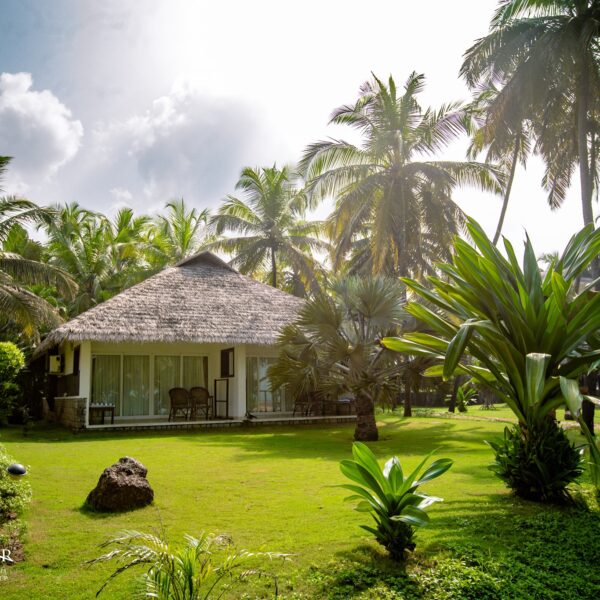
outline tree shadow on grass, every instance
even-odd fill
[[[254,460],[260,457],[274,456],[282,460],[316,458],[328,460],[340,460],[349,457],[353,441],[353,428],[305,428],[299,429],[281,427],[276,429],[255,431],[251,430],[219,436],[209,439],[196,436],[181,436],[181,439],[208,447],[221,447],[238,448],[241,452],[236,456],[236,460]],[[392,455],[407,456],[422,456],[434,449],[438,449],[438,456],[444,452],[471,451],[474,445],[481,450],[485,450],[484,439],[489,436],[489,429],[475,425],[469,429],[459,428],[452,422],[419,423],[417,427],[414,422],[406,421],[389,428],[380,428],[380,441],[368,444],[382,460]]]
[[[412,561],[412,557],[407,557],[407,562],[403,563],[393,562],[386,553],[371,545],[363,544],[352,549],[335,553],[335,559],[328,566],[318,568],[314,567],[310,569],[307,577],[314,587],[317,597],[332,600],[342,600],[348,598],[400,598],[408,600],[416,600],[423,597],[419,590],[417,585],[407,572]]]

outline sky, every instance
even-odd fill
[[[0,155],[14,156],[3,184],[4,192],[24,195],[40,204],[72,202],[111,214],[124,205],[145,213],[157,213],[170,199],[182,197],[196,208],[215,208],[233,189],[243,167],[294,164],[309,143],[328,137],[347,137],[347,131],[327,125],[332,109],[356,100],[359,87],[373,73],[383,78],[392,75],[399,86],[415,70],[428,78],[421,105],[433,107],[452,100],[468,100],[468,89],[458,75],[464,51],[478,38],[485,35],[497,0],[309,0],[299,2],[267,0],[143,0],[4,0],[0,20]],[[550,211],[540,184],[543,168],[538,158],[531,159],[526,170],[518,169],[503,233],[520,248],[526,229],[538,254],[562,249],[569,237],[583,225],[576,180],[561,210]],[[456,190],[454,199],[493,235],[501,204],[499,198],[467,188]],[[443,158],[462,160],[468,142],[459,139],[444,153]],[[317,210],[316,217],[325,217],[331,205],[326,204]]]

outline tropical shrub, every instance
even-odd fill
[[[8,416],[12,410],[19,396],[20,389],[16,381],[18,375],[25,365],[25,360],[23,352],[12,342],[0,342],[0,424],[5,424]]]
[[[429,277],[430,289],[414,280],[403,280],[414,293],[427,301],[428,305],[414,303],[408,304],[407,311],[426,324],[431,334],[414,333],[381,341],[386,348],[413,355],[435,358],[444,363],[428,369],[428,374],[448,378],[456,374],[468,375],[480,386],[488,389],[511,408],[519,420],[519,432],[510,439],[525,447],[513,456],[527,458],[519,467],[522,477],[528,476],[530,449],[537,444],[529,438],[554,427],[554,435],[546,435],[546,442],[556,444],[555,452],[572,454],[565,464],[575,464],[580,456],[573,444],[566,451],[566,438],[553,417],[555,409],[566,404],[573,414],[579,415],[583,398],[579,390],[578,379],[600,356],[600,295],[592,290],[595,281],[579,290],[578,280],[600,251],[600,231],[588,226],[572,237],[563,253],[542,275],[531,243],[527,238],[522,268],[511,244],[505,239],[505,258],[473,219],[469,219],[468,230],[475,247],[457,238],[452,264],[439,265],[446,279]],[[540,500],[563,495],[567,484],[575,479],[579,468],[568,469],[569,478],[562,469],[554,471],[551,464],[553,453],[549,448],[537,459],[547,461],[538,467],[549,476],[554,472],[557,479],[537,495]],[[535,473],[529,486],[519,485],[515,492],[538,487],[539,473]],[[542,425],[543,420],[549,420],[551,425]],[[466,360],[467,355],[476,361]]]
[[[488,442],[495,452],[495,460],[491,468],[506,484],[520,496],[527,499],[547,501],[562,499],[567,486],[584,472],[581,453],[576,452],[561,428],[557,427],[551,419],[543,419],[539,421],[533,421],[526,427],[531,435],[524,436],[520,426],[505,427],[503,439]]]
[[[25,523],[19,517],[31,499],[31,487],[24,477],[14,478],[7,472],[7,467],[15,461],[5,451],[0,445],[0,548],[11,551],[10,560],[18,560],[22,555],[22,538],[25,528]]]
[[[17,517],[31,500],[31,489],[29,483],[21,477],[17,479],[11,477],[7,471],[7,467],[15,462],[6,452],[4,448],[0,445],[0,527],[6,522]]]
[[[124,531],[118,536],[102,544],[102,548],[112,546],[114,549],[87,564],[92,564],[116,560],[118,564],[117,568],[100,588],[96,595],[100,594],[114,577],[137,565],[145,565],[147,569],[144,575],[145,591],[144,597],[159,600],[208,600],[212,598],[221,598],[228,583],[235,578],[243,580],[251,576],[264,576],[264,572],[249,565],[253,558],[287,558],[287,555],[263,552],[254,553],[243,550],[236,550],[231,547],[231,541],[225,536],[215,536],[203,533],[197,538],[187,535],[183,546],[173,546],[158,535],[133,531]],[[277,597],[277,580],[273,577],[275,584],[275,594]]]
[[[402,561],[406,550],[413,550],[415,546],[414,537],[416,528],[428,525],[429,517],[425,511],[428,506],[443,499],[416,492],[418,487],[424,483],[441,475],[451,467],[453,461],[449,459],[439,459],[434,461],[417,480],[419,473],[432,454],[427,455],[411,473],[405,476],[398,457],[393,457],[386,462],[382,470],[375,456],[365,444],[354,442],[352,449],[354,460],[343,460],[340,464],[341,471],[349,479],[357,484],[345,484],[338,486],[353,492],[345,501],[359,501],[354,510],[371,513],[377,527],[360,526],[374,535],[377,542],[386,548],[393,560]]]

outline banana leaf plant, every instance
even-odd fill
[[[439,459],[432,462],[419,478],[419,474],[433,453],[428,454],[411,473],[405,476],[398,457],[393,457],[387,461],[382,469],[372,451],[364,443],[356,442],[352,446],[353,460],[345,460],[340,463],[341,472],[354,483],[337,486],[351,491],[352,495],[346,498],[347,502],[358,502],[354,509],[360,512],[369,512],[376,523],[375,527],[360,525],[363,529],[374,535],[377,542],[386,548],[394,560],[399,561],[403,560],[406,550],[413,550],[415,546],[414,539],[415,529],[429,524],[429,517],[425,510],[430,505],[443,499],[417,492],[418,487],[446,472],[454,464],[451,459]]]
[[[425,374],[447,378],[457,374],[466,374],[480,385],[488,388],[510,407],[517,417],[525,435],[532,426],[549,416],[560,406],[583,402],[583,396],[579,395],[578,378],[600,359],[600,294],[593,291],[597,279],[579,289],[580,278],[600,252],[600,230],[587,226],[571,238],[562,255],[542,274],[530,239],[526,239],[522,267],[509,240],[504,240],[505,257],[473,219],[469,219],[467,226],[473,245],[456,238],[452,264],[438,265],[444,277],[429,277],[429,287],[410,279],[402,279],[408,288],[427,303],[410,302],[405,310],[426,325],[431,333],[409,333],[400,338],[384,338],[381,343],[386,348],[411,355],[433,358],[440,362]],[[597,403],[597,399],[585,396],[589,400]],[[468,355],[476,361],[465,360]]]

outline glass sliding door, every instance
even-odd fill
[[[150,365],[149,356],[137,356],[123,355],[123,392],[121,416],[144,416],[149,415],[150,409],[149,378],[150,377],[149,370]]]
[[[154,415],[168,415],[170,408],[169,389],[176,387],[180,387],[180,356],[155,356],[154,365]]]
[[[208,357],[196,356],[183,356],[182,387],[189,389],[193,387],[203,387],[208,388],[208,375],[207,371],[208,361]]]
[[[286,412],[292,410],[289,406],[289,402],[287,401],[285,392],[282,388],[276,392],[271,392],[271,385],[267,373],[269,366],[275,362],[276,358],[256,357],[247,357],[247,372],[246,386],[247,410],[251,412]]]
[[[121,406],[120,399],[121,373],[121,357],[118,355],[95,355],[92,360],[92,388],[91,399],[92,403],[114,404],[115,408],[115,414],[120,415]]]

